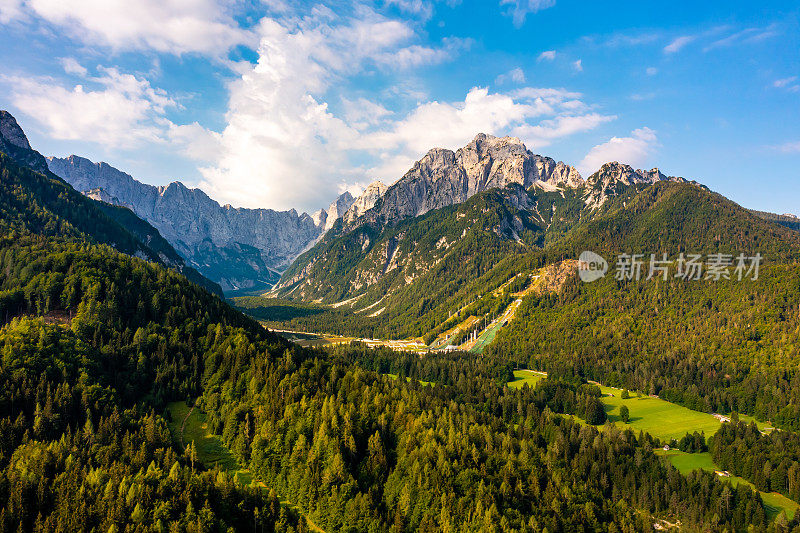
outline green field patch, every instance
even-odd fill
[[[167,408],[171,416],[171,420],[168,425],[175,442],[184,448],[194,441],[198,460],[207,468],[219,467],[235,477],[242,484],[255,486],[265,490],[270,490],[264,483],[254,478],[249,469],[243,469],[230,451],[218,435],[212,434],[209,430],[205,414],[198,409],[192,409],[183,401],[168,403]],[[293,509],[305,518],[312,531],[324,533],[322,529],[317,526],[296,506],[286,499],[280,498],[281,505]]]
[[[692,410],[661,399],[632,392],[629,399],[622,400],[622,389],[600,386],[603,396],[601,400],[604,405],[609,420],[621,426],[648,433],[655,437],[668,442],[673,439],[678,440],[688,433],[699,432],[704,432],[708,439],[719,430],[721,423],[713,415]],[[622,422],[619,415],[621,405],[627,405],[629,412],[629,420],[628,425]]]
[[[714,462],[710,453],[687,453],[677,450],[656,450],[656,454],[666,457],[684,476],[695,470],[703,470],[712,472],[719,471],[719,467]],[[759,491],[766,508],[769,517],[773,518],[785,510],[787,518],[792,519],[800,506],[792,500],[777,492],[767,493]],[[720,480],[731,483],[734,487],[742,483],[754,490],[756,490],[752,483],[740,477],[732,475],[728,477],[720,476]]]
[[[387,376],[391,379],[396,381],[397,380],[399,376],[396,374],[387,373],[383,375]],[[418,382],[424,386],[433,386],[435,382],[425,381],[420,381]],[[406,379],[409,383],[411,381],[411,377],[406,377]]]
[[[516,370],[513,372],[514,378],[512,381],[508,382],[508,386],[512,388],[521,388],[526,384],[532,388],[542,379],[546,377],[546,373],[527,370]]]
[[[183,401],[170,403],[167,407],[172,417],[169,427],[176,442],[185,447],[194,442],[198,459],[205,467],[210,469],[218,466],[232,475],[241,483],[249,486],[253,481],[252,473],[247,469],[243,469],[219,436],[211,433],[208,428],[205,415],[198,409],[192,409]]]

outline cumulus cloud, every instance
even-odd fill
[[[523,70],[521,68],[517,67],[506,73],[499,75],[495,80],[495,85],[502,85],[510,81],[519,84],[524,84],[526,81],[526,77]]]
[[[678,37],[671,42],[663,49],[664,53],[668,54],[672,54],[677,52],[693,41],[695,40],[695,36],[688,35],[684,36]]]
[[[500,6],[509,6],[504,13],[508,16],[511,16],[514,26],[518,28],[523,25],[528,14],[534,13],[552,7],[556,4],[556,0],[500,0]]]
[[[0,0],[0,23],[6,24],[12,20],[18,19],[23,17],[23,13],[22,0]]]
[[[369,180],[363,168],[352,162],[354,152],[373,147],[361,141],[371,130],[387,127],[381,124],[392,112],[382,104],[361,98],[339,97],[342,112],[337,114],[329,103],[331,96],[328,91],[354,75],[375,69],[396,71],[449,60],[468,44],[460,39],[444,39],[438,47],[417,45],[415,31],[409,23],[388,18],[370,9],[362,8],[350,15],[339,15],[322,8],[302,18],[265,18],[259,25],[258,63],[243,70],[240,78],[230,84],[226,125],[219,137],[219,159],[201,169],[201,185],[213,196],[237,205],[311,209],[327,204],[342,188],[350,188]]]
[[[653,76],[657,74],[658,73],[658,69],[655,67],[648,67],[646,70],[646,74],[649,76]]]
[[[582,61],[583,60],[579,59],[573,62],[573,68],[574,68],[576,72],[582,72],[583,70]]]
[[[358,130],[363,130],[376,125],[383,121],[383,119],[392,114],[392,112],[379,103],[360,97],[354,100],[350,100],[343,96],[342,101],[344,112],[344,118],[351,126]]]
[[[75,59],[70,57],[66,57],[61,59],[60,61],[64,69],[67,74],[72,74],[76,75],[80,77],[84,77],[88,74],[88,70],[83,66]]]
[[[7,76],[1,79],[9,86],[12,103],[24,113],[34,119],[45,128],[49,135],[56,139],[94,142],[109,148],[131,147],[143,142],[164,142],[166,121],[162,118],[167,109],[179,105],[161,89],[152,87],[148,81],[112,68],[98,68],[99,76],[85,79],[88,85],[63,85],[50,78]]]
[[[550,51],[545,51],[539,54],[537,61],[543,61],[545,60],[550,61],[554,60],[556,55],[556,51],[554,50],[548,50]]]
[[[400,177],[420,157],[431,148],[436,147],[455,149],[464,145],[480,132],[498,135],[508,134],[519,137],[531,148],[538,148],[549,145],[555,140],[583,131],[588,131],[616,117],[593,113],[574,115],[576,93],[557,89],[537,88],[525,88],[506,94],[489,92],[486,88],[477,87],[470,90],[462,102],[430,102],[421,105],[406,117],[385,130],[363,138],[364,145],[380,148],[385,153],[380,163],[369,171],[390,183]]]
[[[188,52],[197,52],[212,55],[221,55],[235,45],[253,42],[253,33],[239,27],[225,2],[214,0],[0,0],[0,23],[25,16],[38,17],[61,28],[82,42],[107,46],[116,49],[150,49],[162,52],[180,54]]]
[[[646,166],[658,144],[656,132],[650,128],[645,127],[634,130],[629,137],[613,137],[608,141],[592,148],[577,166],[582,175],[588,176],[599,169],[605,163],[613,161],[628,164],[636,168]]]

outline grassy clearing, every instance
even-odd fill
[[[243,469],[219,436],[211,433],[205,419],[205,414],[198,409],[193,409],[187,406],[184,401],[168,403],[167,408],[171,415],[172,421],[168,424],[174,440],[185,447],[194,442],[198,460],[207,468],[218,466],[232,475],[242,484],[255,486],[265,490],[270,490],[263,482],[254,478],[249,469]],[[297,507],[289,501],[281,498],[281,505],[291,508],[305,518],[311,530],[320,533],[325,532],[315,524]]]
[[[631,397],[625,400],[621,399],[622,389],[601,386],[601,390],[604,395],[601,399],[605,407],[609,420],[621,426],[648,433],[664,441],[679,440],[687,433],[704,432],[707,438],[717,432],[721,424],[712,414],[697,412],[661,399],[630,392]],[[626,405],[629,410],[630,417],[628,425],[622,422],[619,415],[619,410],[622,405]]]
[[[388,373],[387,374],[383,374],[393,380],[397,380],[399,375]],[[420,381],[420,383],[424,386],[433,386],[434,382],[424,381]],[[407,377],[406,380],[410,382],[411,378]]]
[[[682,438],[687,432],[702,431],[709,438],[720,429],[721,423],[711,414],[697,412],[661,399],[642,395],[632,392],[629,399],[621,399],[622,389],[600,386],[603,396],[601,400],[604,404],[609,420],[620,426],[643,431],[665,441]],[[700,469],[714,472],[719,469],[708,452],[691,454],[675,450],[665,451],[657,449],[656,454],[665,456],[684,476],[692,471]],[[800,506],[795,502],[778,493],[768,493],[760,492],[770,518],[777,516],[781,511],[785,511],[788,518],[792,519]],[[521,388],[526,382],[532,387],[547,375],[527,370],[514,371],[514,380],[508,383],[509,387]],[[742,477],[733,476],[719,478],[736,486],[743,483],[755,490],[753,485]],[[623,404],[629,408],[630,419],[628,424],[624,424],[619,417],[619,409]],[[756,422],[762,430],[768,429],[766,424],[755,421],[752,417],[740,416],[741,420]],[[571,416],[580,423],[585,424],[584,420]]]
[[[708,452],[691,454],[676,450],[665,451],[657,449],[656,453],[665,457],[684,475],[696,470],[715,471],[719,469]],[[788,518],[792,519],[800,506],[795,502],[776,492],[770,493],[759,492],[771,519],[778,515],[781,511],[785,511]],[[719,477],[724,481],[729,482],[734,486],[738,486],[741,482],[755,490],[754,486],[746,480],[737,476]]]
[[[194,442],[199,460],[209,469],[218,466],[233,475],[244,485],[250,485],[253,481],[252,473],[248,469],[243,469],[230,451],[224,444],[219,436],[210,433],[204,414],[197,409],[191,409],[183,401],[170,403],[168,407],[172,417],[172,421],[169,425],[175,439],[185,447]],[[183,432],[181,436],[181,428],[183,428]]]
[[[513,372],[514,376],[514,380],[509,382],[507,386],[514,388],[521,388],[526,384],[530,387],[535,387],[538,382],[546,376],[546,373],[527,370],[516,370]]]

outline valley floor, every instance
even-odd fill
[[[594,383],[599,386],[603,395],[600,399],[604,405],[609,421],[616,425],[636,431],[643,431],[662,441],[678,440],[687,433],[702,432],[708,439],[719,430],[723,419],[729,418],[718,415],[698,412],[653,396],[645,395],[631,391],[629,399],[621,399],[623,390]],[[713,472],[720,471],[719,466],[715,464],[709,452],[697,453],[688,453],[674,449],[656,451],[656,453],[668,459],[684,476],[697,469]],[[800,507],[798,503],[777,492],[767,493],[758,491],[772,519],[784,510],[788,519],[792,519]],[[515,370],[513,381],[509,382],[510,387],[520,388],[526,385],[533,387],[540,381],[546,378],[546,373],[529,370]],[[731,475],[720,477],[735,486],[742,482],[754,490],[753,484],[740,477]],[[739,415],[741,420],[756,423],[763,433],[774,429],[765,424],[745,415]],[[625,423],[620,419],[619,410],[622,405],[627,405],[630,415],[629,423]],[[579,418],[573,417],[583,423]]]

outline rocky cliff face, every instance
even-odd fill
[[[102,200],[127,207],[156,227],[184,258],[202,273],[222,286],[224,290],[253,289],[271,286],[279,277],[278,273],[324,232],[328,219],[335,220],[337,214],[321,216],[316,220],[305,213],[299,214],[294,210],[287,211],[235,208],[229,205],[221,206],[199,189],[191,189],[178,182],[160,187],[143,184],[129,175],[103,163],[95,163],[74,155],[67,158],[48,158],[47,163],[53,173],[60,176],[77,189]],[[352,204],[353,198],[347,193],[333,204],[336,210],[341,209],[342,214]]]
[[[38,172],[44,172],[48,169],[44,157],[32,149],[30,144],[24,132],[15,119],[11,114],[4,110],[0,110],[0,152],[6,153],[18,164],[32,169]]]
[[[490,231],[500,239],[537,247],[564,234],[577,224],[604,212],[602,206],[611,198],[634,193],[636,187],[663,181],[687,181],[682,178],[668,177],[656,169],[645,171],[615,162],[607,163],[585,181],[574,167],[530,152],[519,139],[478,134],[467,146],[455,151],[439,148],[431,150],[391,187],[376,183],[367,188],[344,216],[342,227],[326,234],[322,241],[301,257],[288,269],[276,287],[277,293],[302,298],[348,298],[382,279],[390,270],[368,254],[382,253],[373,250],[375,239],[380,239],[398,228],[415,227],[416,221],[401,226],[396,223],[451,205],[471,203],[485,192],[502,202],[485,208],[517,215],[500,217]],[[416,254],[415,265],[436,260],[437,249],[418,247],[409,256]],[[457,220],[450,222],[450,229],[442,235],[443,242],[456,242],[465,235],[451,231],[463,231]],[[357,272],[339,271],[343,256],[348,269]],[[415,233],[415,240],[426,232],[421,230]],[[402,283],[409,283],[414,276],[409,275]],[[528,234],[528,243],[523,242],[522,234]]]
[[[326,231],[332,228],[336,220],[343,216],[350,208],[356,199],[347,191],[341,195],[331,204],[327,210],[322,209],[315,213],[312,217],[316,225]]]
[[[365,213],[370,209],[374,207],[377,202],[385,193],[388,188],[388,186],[379,181],[375,181],[366,187],[360,196],[356,198],[351,206],[343,216],[345,223],[350,223]]]
[[[686,182],[684,178],[664,175],[657,167],[649,171],[643,170],[635,170],[629,165],[616,162],[606,163],[586,180],[586,190],[584,197],[586,205],[593,208],[601,206],[609,197],[617,196],[620,190],[631,185],[642,184],[651,184],[662,181]]]
[[[365,222],[392,224],[400,220],[421,215],[431,210],[463,202],[479,192],[494,188],[502,188],[511,184],[518,184],[526,188],[536,185],[546,188],[575,187],[582,185],[583,181],[576,169],[563,163],[530,152],[519,139],[479,134],[466,146],[456,151],[438,148],[431,150],[395,184],[388,188],[374,208],[357,216],[345,217],[346,230]]]

